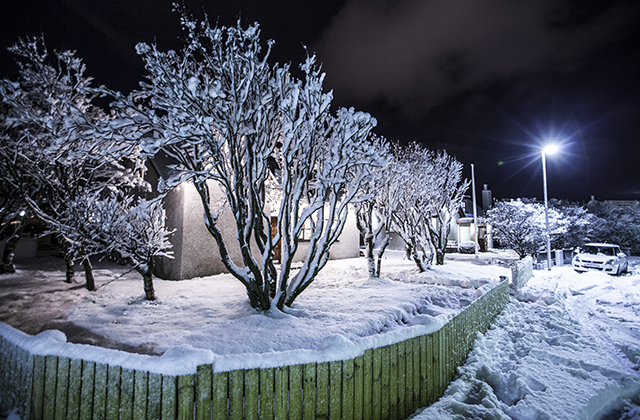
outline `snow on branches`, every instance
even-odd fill
[[[530,255],[535,255],[545,244],[547,232],[543,205],[533,202],[518,201],[498,202],[488,213],[488,221],[493,227],[493,237],[501,246],[513,249],[521,258]],[[553,208],[548,209],[550,235],[552,240],[566,232],[569,221]]]
[[[394,220],[393,229],[405,241],[407,253],[416,263],[420,271],[425,271],[432,265],[435,256],[436,264],[443,264],[451,218],[462,202],[464,193],[468,188],[469,182],[462,179],[462,164],[444,151],[434,152],[412,142],[407,147],[395,146],[394,152],[397,163],[397,176],[401,178],[396,187],[400,196],[393,216]]]
[[[168,191],[186,180],[192,182],[201,198],[206,226],[216,241],[224,265],[246,288],[251,306],[265,310],[271,309],[273,300],[279,309],[290,304],[311,283],[328,258],[330,246],[336,241],[345,223],[349,203],[356,199],[356,191],[369,173],[370,166],[381,162],[366,138],[376,121],[367,114],[349,109],[340,109],[335,116],[330,114],[331,94],[322,91],[324,75],[316,68],[314,58],[309,58],[301,67],[306,76],[304,81],[291,77],[288,66],[270,67],[267,62],[271,41],[266,52],[261,51],[258,24],[243,29],[238,21],[237,27],[211,27],[208,20],[197,22],[179,8],[186,37],[185,46],[179,51],[162,52],[155,45],[139,44],[137,50],[144,60],[149,76],[141,89],[127,98],[104,89],[102,93],[114,96],[117,118],[109,122],[110,136],[141,145],[143,153],[152,156],[161,151],[172,160],[173,176],[162,181]],[[220,205],[211,201],[211,188],[221,188],[235,222],[242,263],[238,265],[232,260],[227,247],[230,238],[223,237],[218,221]],[[304,225],[312,227],[309,251],[302,268],[291,277],[291,264]],[[282,247],[282,270],[277,274],[273,251],[279,242]],[[277,214],[277,228],[273,237],[268,233],[272,214]],[[267,191],[268,186],[280,189],[280,195]],[[272,196],[280,196],[279,202],[269,201]]]
[[[153,206],[134,205],[132,195],[149,189],[144,177],[144,163],[139,154],[139,147],[122,148],[122,141],[104,135],[104,131],[100,131],[108,117],[101,109],[93,104],[95,93],[90,88],[91,78],[85,76],[83,62],[70,51],[54,53],[54,64],[48,64],[49,57],[42,38],[20,39],[11,49],[20,59],[20,79],[14,82],[5,79],[0,82],[2,102],[0,165],[2,169],[2,184],[27,205],[34,215],[46,225],[46,232],[58,236],[61,240],[67,266],[67,281],[72,282],[74,260],[81,260],[85,265],[86,288],[94,291],[95,285],[90,260],[91,255],[115,250],[125,256],[136,268],[149,265],[150,255],[162,255],[167,248],[164,216],[159,216],[160,209]],[[112,217],[134,217],[128,223],[129,229],[120,233],[123,237],[119,237],[94,220],[100,209],[105,218],[104,210],[119,212]],[[136,240],[136,253],[123,246],[112,248],[128,240]],[[144,277],[151,272],[147,269],[141,271]],[[117,195],[120,199],[116,202],[109,198]]]

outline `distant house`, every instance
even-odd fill
[[[228,272],[219,255],[218,245],[205,226],[203,208],[200,197],[191,182],[185,182],[170,192],[164,200],[168,228],[175,231],[170,239],[173,246],[174,259],[162,258],[156,262],[156,274],[159,278],[180,280]],[[344,229],[337,242],[331,247],[330,258],[337,259],[357,257],[359,253],[359,232],[357,228],[355,212],[350,210]],[[229,208],[224,206],[219,219],[219,226],[233,262],[241,266],[242,260],[236,237],[235,220],[230,211],[224,211]],[[308,250],[308,242],[302,235],[294,262],[303,260]],[[212,202],[224,200],[224,194],[213,182],[210,189]],[[151,178],[166,174],[167,170],[157,163],[153,167]],[[279,249],[275,249],[277,260]]]

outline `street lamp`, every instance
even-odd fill
[[[547,263],[547,269],[551,271],[550,237],[550,233],[548,211],[548,201],[547,186],[546,163],[546,155],[549,154],[550,155],[558,151],[558,147],[555,145],[547,145],[541,152],[542,156],[543,176],[544,201],[545,207],[546,236]]]

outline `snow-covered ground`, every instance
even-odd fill
[[[440,400],[417,415],[414,420],[479,418],[486,419],[640,419],[640,258],[631,258],[630,273],[616,278],[596,271],[578,275],[569,267],[557,267],[549,271],[534,271],[534,277],[498,318],[491,330],[477,340],[465,365],[459,369],[457,377]]]
[[[209,350],[223,358],[255,360],[255,353],[290,354],[298,350],[323,353],[335,357],[361,343],[401,336],[412,329],[436,328],[459,311],[487,288],[484,284],[511,272],[498,262],[503,255],[486,255],[477,263],[472,256],[450,255],[443,267],[436,267],[429,273],[418,274],[413,265],[399,255],[391,255],[383,264],[383,280],[367,280],[364,259],[332,261],[288,313],[271,312],[268,316],[256,314],[249,306],[242,286],[226,274],[179,282],[156,280],[157,303],[142,300],[142,282],[134,272],[119,278],[126,269],[97,265],[96,278],[101,286],[98,292],[90,293],[79,287],[61,288],[62,273],[42,269],[34,273],[23,267],[17,275],[0,277],[0,283],[20,280],[20,276],[55,282],[56,288],[38,296],[52,303],[65,297],[64,313],[67,320],[116,341],[161,353],[173,347],[186,345]],[[534,271],[534,277],[498,318],[494,327],[483,336],[478,337],[469,358],[444,396],[435,404],[416,415],[416,419],[512,418],[523,419],[640,419],[640,258],[632,258],[629,274],[617,278],[594,272],[578,274],[567,266],[548,271]],[[25,299],[24,291],[11,291],[17,302]]]
[[[139,276],[133,274],[103,287],[95,294],[85,293],[85,300],[66,310],[67,319],[75,324],[112,339],[133,346],[145,346],[160,354],[173,347],[186,344],[198,348],[210,350],[217,355],[241,355],[249,353],[272,353],[303,349],[314,350],[323,349],[336,340],[358,342],[361,338],[377,336],[389,332],[400,333],[413,325],[431,325],[435,330],[459,312],[503,275],[510,275],[510,270],[504,267],[482,266],[456,261],[434,268],[431,273],[418,274],[413,263],[402,258],[402,253],[391,253],[383,266],[384,279],[368,279],[364,258],[330,261],[314,282],[285,313],[273,310],[261,315],[249,306],[244,286],[230,275],[224,274],[176,282],[156,280],[157,302],[145,301]],[[115,277],[117,273],[99,272],[100,277]],[[485,289],[476,290],[486,283]]]

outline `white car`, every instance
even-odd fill
[[[574,257],[572,261],[573,268],[578,272],[583,272],[589,270],[599,270],[612,275],[618,275],[628,270],[628,262],[625,254],[621,252],[620,246],[616,245],[601,243],[588,243],[578,249],[577,253]]]

